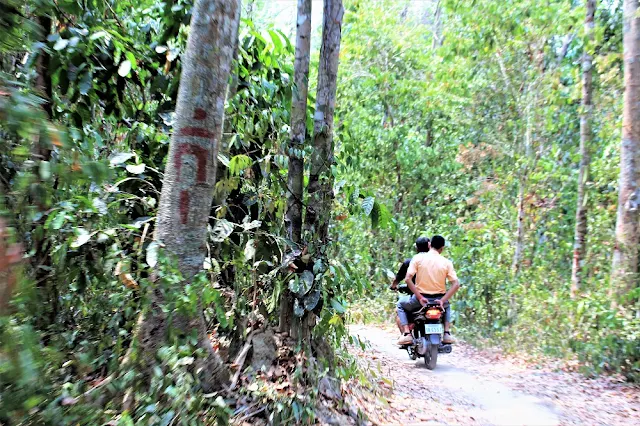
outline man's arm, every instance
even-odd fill
[[[457,278],[451,281],[451,287],[441,299],[442,304],[443,304],[451,298],[458,291],[460,287],[459,281]]]
[[[444,310],[444,303],[451,299],[455,293],[459,290],[460,284],[452,263],[449,263],[447,278],[451,286],[444,296],[439,300],[440,305]]]
[[[412,261],[410,265],[405,278],[405,282],[409,288],[416,297],[419,302],[423,305],[427,304],[427,299],[419,292],[413,282],[413,278],[414,278],[416,274],[416,270],[415,266]]]
[[[391,290],[397,290],[398,282],[395,278],[392,282],[391,286],[390,287]]]
[[[392,283],[391,288],[392,290],[396,290],[399,283],[403,281],[406,276],[408,268],[410,264],[410,259],[408,259],[403,262],[399,269],[393,282]]]

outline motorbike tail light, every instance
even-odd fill
[[[438,309],[428,309],[426,312],[425,316],[429,319],[438,319],[440,318],[442,314],[440,310]]]

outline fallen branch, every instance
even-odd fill
[[[237,366],[237,370],[232,379],[229,389],[234,390],[240,377],[248,352],[252,345],[252,340],[254,332],[251,332],[248,336],[247,341],[241,351],[236,358],[236,359],[232,366]]]
[[[252,417],[256,416],[256,415],[261,413],[266,410],[266,406],[263,406],[263,407],[253,412],[248,414],[237,420],[237,423],[240,424]]]

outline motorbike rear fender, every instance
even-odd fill
[[[429,340],[432,345],[436,345],[436,346],[440,345],[441,341],[441,335],[439,334],[430,334],[429,336]]]

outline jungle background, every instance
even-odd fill
[[[345,346],[354,343],[345,326],[352,322],[393,321],[396,295],[387,288],[402,259],[410,257],[417,236],[441,234],[449,241],[444,254],[454,262],[462,287],[453,300],[456,335],[470,343],[566,360],[587,376],[618,373],[628,381],[640,380],[640,291],[637,282],[617,279],[614,264],[619,187],[624,84],[623,1],[413,1],[345,0],[333,130],[333,161],[328,169],[333,192],[326,239],[312,250],[311,279],[290,267],[293,258],[308,256],[286,230],[291,121],[295,47],[296,2],[243,1],[236,62],[227,99],[214,200],[208,224],[204,273],[175,292],[181,273],[153,237],[193,4],[192,0],[142,1],[80,0],[0,0],[0,207],[9,242],[23,249],[0,292],[0,422],[7,424],[223,424],[247,414],[238,408],[260,400],[272,422],[315,422],[319,381],[366,379]],[[243,375],[232,394],[204,391],[191,367],[198,355],[194,336],[168,339],[150,372],[138,374],[136,330],[158,277],[172,296],[170,309],[188,313],[201,309],[214,347],[228,365],[239,359],[251,328],[276,326],[285,292],[295,294],[294,316],[315,318],[310,336],[290,342],[290,351],[270,360],[275,370]],[[306,143],[294,154],[305,159],[304,186],[309,184],[321,38],[322,2],[313,1]],[[580,207],[586,211],[578,273],[574,264]],[[591,105],[584,105],[585,56],[590,58]],[[588,4],[595,5],[592,26],[583,25]],[[581,121],[587,117],[590,137],[581,137]]]

